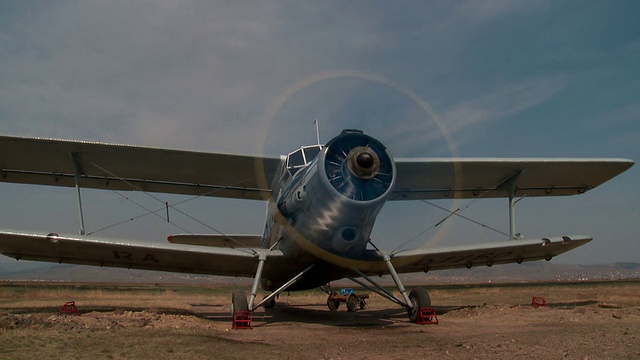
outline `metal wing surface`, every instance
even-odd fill
[[[262,240],[262,235],[228,234],[221,235],[217,234],[201,234],[203,235],[195,234],[177,234],[175,235],[170,235],[167,239],[170,243],[179,244],[204,246],[219,247],[242,248],[260,248]]]
[[[593,238],[586,236],[565,236],[561,237],[504,241],[474,245],[468,245],[434,249],[422,248],[396,253],[391,259],[399,273],[405,273],[448,269],[478,266],[491,266],[495,264],[518,263],[552,258],[589,242]]]
[[[118,190],[136,190],[154,192],[264,200],[270,196],[270,188],[271,182],[282,161],[280,157],[251,156],[176,150],[90,142],[0,136],[0,181],[9,182],[74,187],[76,168],[79,174],[79,186],[87,188]]]
[[[21,260],[31,260],[73,264],[126,268],[214,275],[250,277],[254,275],[257,262],[257,254],[249,249],[237,249],[168,244],[153,245],[147,243],[92,239],[81,239],[54,235],[43,235],[8,232],[0,232],[0,253],[6,256]],[[270,265],[277,265],[282,254],[280,251],[271,251],[267,254],[270,258]]]
[[[635,162],[627,159],[519,158],[456,158],[450,159],[425,158],[421,159],[396,159],[397,179],[395,191],[391,198],[393,200],[407,200],[457,198],[493,198],[509,196],[509,180],[514,178],[517,196],[556,196],[580,194],[592,189],[630,168]]]

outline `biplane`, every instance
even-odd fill
[[[323,145],[302,146],[285,156],[253,156],[163,149],[91,142],[0,136],[0,182],[72,187],[77,189],[81,226],[80,236],[10,232],[0,232],[0,253],[15,259],[254,278],[250,292],[236,290],[232,295],[232,310],[252,311],[261,306],[272,308],[280,292],[322,287],[336,280],[346,278],[405,308],[411,321],[416,322],[421,308],[432,306],[428,291],[419,287],[407,292],[398,274],[551,259],[593,240],[588,235],[565,235],[523,239],[515,233],[514,206],[518,197],[557,196],[583,194],[630,168],[635,162],[625,159],[518,158],[393,158],[382,143],[358,130],[346,130]],[[130,240],[113,240],[84,236],[80,188],[139,191],[254,200],[268,202],[263,234],[177,234],[168,236],[166,243],[151,244]],[[393,251],[378,248],[371,236],[376,218],[387,201],[397,201],[476,198],[507,198],[511,229],[507,239],[488,243]],[[379,284],[373,277],[390,275],[397,289],[396,293]],[[259,286],[271,294],[257,300]]]

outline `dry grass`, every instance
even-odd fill
[[[505,357],[509,354],[538,351],[538,358],[583,358],[587,355],[598,357],[629,358],[640,356],[639,338],[640,282],[613,282],[609,283],[540,284],[521,286],[433,286],[429,290],[432,300],[443,313],[439,327],[416,327],[409,324],[403,311],[378,295],[371,294],[368,311],[330,313],[325,307],[326,295],[319,290],[281,295],[279,302],[298,306],[281,307],[271,314],[258,309],[258,327],[248,332],[230,330],[229,300],[233,288],[189,285],[145,285],[85,284],[77,285],[0,283],[0,311],[9,321],[18,313],[23,322],[20,326],[0,325],[0,359],[30,359],[36,357],[68,359],[174,358],[187,359],[233,359],[259,356],[266,359],[329,358],[388,358],[392,348],[396,357],[415,357],[415,349],[423,349],[441,357],[465,359]],[[75,301],[81,311],[94,311],[76,319],[53,316],[66,301]],[[544,296],[551,305],[548,309],[537,311],[529,307],[510,306],[530,304],[532,296]],[[541,329],[558,342],[541,344],[531,337],[528,329]],[[600,309],[598,303],[618,304],[624,309]],[[145,309],[169,309],[165,315]],[[592,334],[603,341],[599,344],[591,341]],[[36,318],[41,322],[30,324],[24,322]],[[149,326],[139,324],[142,320],[151,322]],[[197,317],[180,314],[199,313]],[[206,308],[204,316],[199,307]],[[518,318],[515,324],[510,317]],[[553,352],[561,348],[563,353]]]
[[[0,309],[10,310],[24,308],[30,309],[47,308],[54,306],[60,306],[69,301],[75,301],[78,306],[89,307],[138,308],[167,308],[187,310],[195,303],[226,303],[228,298],[227,289],[222,290],[203,287],[195,287],[191,288],[182,286],[122,285],[115,286],[98,284],[78,286],[63,286],[56,284],[12,284],[0,284]]]
[[[80,306],[91,307],[136,308],[170,308],[178,310],[190,310],[194,304],[217,304],[228,305],[233,287],[206,287],[195,285],[115,285],[93,284],[77,285],[0,283],[0,310],[47,308],[73,300]],[[604,283],[540,284],[533,286],[474,285],[447,287],[442,286],[429,288],[429,293],[434,304],[441,306],[462,306],[492,304],[528,304],[533,296],[540,296],[546,298],[548,302],[561,302],[565,303],[589,301],[607,303],[615,303],[625,306],[637,306],[640,298],[640,286],[635,282],[602,282]],[[295,304],[316,303],[323,304],[327,296],[320,290],[307,291],[281,294],[279,301]],[[371,292],[369,302],[370,306],[379,307],[389,306],[389,301]]]

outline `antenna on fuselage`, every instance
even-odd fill
[[[319,132],[319,128],[318,119],[316,119],[315,118],[314,123],[316,127],[317,143],[319,145],[321,145],[320,140]]]

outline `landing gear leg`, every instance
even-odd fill
[[[279,295],[280,293],[288,288],[303,277],[307,272],[313,268],[315,264],[313,264],[308,267],[295,276],[290,280],[269,295],[264,298],[260,303],[249,308],[252,311],[261,306],[271,301],[275,301],[275,297]]]
[[[258,259],[258,264],[255,277],[252,286],[250,298],[248,306],[252,310],[254,310],[254,302],[257,294],[259,282],[260,282],[262,273],[264,266],[265,261],[266,263],[266,253],[260,253]],[[274,307],[275,305],[275,299],[274,301]]]
[[[422,288],[413,289],[407,296],[407,292],[398,276],[388,254],[384,254],[383,259],[388,267],[391,275],[398,289],[402,295],[402,300],[367,276],[357,269],[352,269],[373,286],[371,286],[355,278],[349,278],[353,281],[360,285],[397,304],[406,308],[410,322],[415,323],[418,319],[421,307],[422,308],[431,306],[431,300],[426,290]]]

